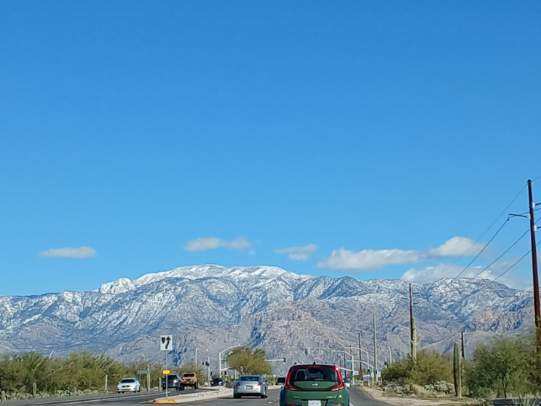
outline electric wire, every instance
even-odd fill
[[[488,247],[490,244],[496,237],[510,220],[509,216],[496,231],[488,241],[472,259],[453,279],[456,279],[460,277],[466,270],[470,268],[470,267],[479,257]]]
[[[495,277],[493,280],[494,281],[498,280],[500,278],[506,274],[514,268],[527,256],[531,253],[531,250],[529,250],[525,253],[516,261],[511,265],[504,271]]]
[[[524,231],[524,233],[520,236],[507,248],[491,262],[480,270],[474,277],[478,276],[487,270],[491,267],[503,257],[513,248],[528,234],[530,230],[528,229]]]
[[[503,215],[507,214],[507,212],[516,201],[521,194],[527,186],[528,185],[523,185],[508,204],[502,210],[489,225],[478,237],[477,240],[481,240],[486,234],[489,230],[490,231],[493,227]]]

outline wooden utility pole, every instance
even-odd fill
[[[376,323],[375,310],[373,313],[373,371],[374,369],[373,374],[374,384],[376,383],[377,379],[377,342],[376,327]]]
[[[410,282],[409,287],[409,305],[410,327],[410,356],[413,362],[416,362],[416,355],[417,357],[416,348],[416,329],[414,317],[413,312],[413,300],[412,285]]]
[[[541,354],[541,313],[539,291],[539,279],[538,275],[537,252],[535,216],[535,207],[536,205],[533,198],[532,181],[530,178],[527,182],[528,186],[528,201],[530,226],[531,246],[532,269],[533,281],[534,308],[536,335],[536,349],[538,354]]]
[[[455,394],[457,398],[461,398],[462,394],[461,373],[461,359],[459,351],[458,345],[455,341],[453,351],[453,374],[454,380]]]
[[[363,378],[362,357],[361,336],[361,332],[359,329],[358,335],[358,339],[359,363],[359,375],[361,379],[361,383]]]

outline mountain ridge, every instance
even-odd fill
[[[284,357],[297,362],[312,360],[315,355],[306,351],[319,345],[341,347],[356,344],[358,331],[362,331],[361,346],[371,349],[372,313],[376,314],[380,353],[386,353],[389,346],[394,356],[404,355],[409,349],[409,321],[407,311],[408,281],[390,279],[361,281],[351,277],[339,277],[300,275],[273,266],[230,267],[209,264],[174,268],[167,271],[147,274],[135,279],[121,278],[103,284],[94,291],[70,291],[29,296],[0,296],[0,347],[9,352],[34,350],[62,354],[77,350],[99,351],[124,360],[150,359],[160,361],[157,338],[161,334],[173,334],[175,338],[172,360],[177,363],[189,361],[197,346],[201,355],[216,358],[217,352],[231,345],[244,344],[263,347],[271,357]],[[421,345],[444,351],[448,350],[459,331],[467,329],[467,351],[471,352],[477,342],[499,334],[518,334],[528,332],[533,323],[531,292],[515,289],[494,281],[464,278],[414,284],[415,310]]]

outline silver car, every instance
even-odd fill
[[[136,378],[124,378],[118,383],[117,388],[117,393],[132,392],[140,392],[141,386],[139,382]]]
[[[234,389],[233,394],[234,398],[238,399],[242,396],[258,396],[262,398],[266,398],[267,394],[268,386],[265,378],[259,375],[250,375],[248,376],[241,376],[240,379],[235,382],[233,389]]]

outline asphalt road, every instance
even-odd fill
[[[227,398],[223,399],[215,399],[182,404],[188,406],[190,405],[195,406],[272,406],[277,406],[279,403],[279,396],[280,390],[275,389],[273,390],[269,390],[267,399],[262,399],[255,397],[244,397],[240,399]],[[373,400],[365,393],[356,389],[352,389],[350,392],[350,406],[388,406],[388,404],[380,401]]]
[[[163,392],[154,392],[149,394],[145,393],[137,394],[127,394],[110,397],[106,399],[84,399],[55,401],[47,400],[40,401],[36,400],[28,402],[27,405],[36,406],[71,405],[110,406],[133,406],[150,405],[155,398],[163,396]],[[279,403],[279,390],[270,390],[268,399],[262,399],[254,397],[246,397],[239,399],[230,398],[206,400],[188,403],[182,405],[213,406],[277,406]],[[384,402],[373,400],[363,392],[353,388],[350,392],[350,406],[388,406]],[[8,406],[15,405],[9,401]],[[17,406],[25,404],[25,403],[17,403]],[[185,391],[189,393],[194,391]]]
[[[165,396],[163,392],[154,391],[149,393],[144,392],[133,394],[126,393],[126,394],[97,395],[90,395],[78,398],[72,398],[52,399],[48,398],[44,399],[36,399],[13,401],[9,401],[4,404],[7,406],[48,406],[63,405],[67,406],[76,405],[85,405],[94,406],[105,405],[110,406],[119,405],[124,406],[148,404],[153,400],[159,397]],[[192,390],[187,390],[183,393],[190,393],[195,392]],[[177,394],[176,390],[169,393],[172,394]],[[5,405],[0,403],[1,406]]]

